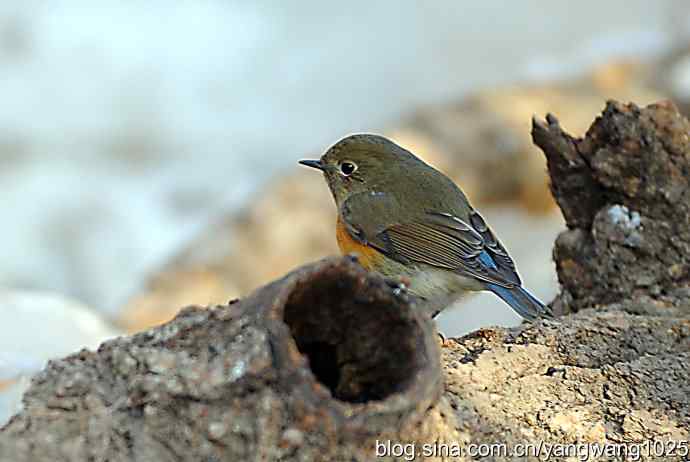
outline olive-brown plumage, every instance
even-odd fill
[[[462,190],[447,177],[406,150],[384,137],[370,134],[350,135],[336,143],[317,161],[300,161],[305,165],[322,170],[338,208],[338,244],[344,253],[357,252],[363,265],[390,278],[402,278],[409,281],[408,291],[423,300],[423,304],[433,316],[469,290],[491,290],[528,320],[547,313],[545,306],[523,288],[512,259],[477,211],[473,209]]]

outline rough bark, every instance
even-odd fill
[[[600,305],[644,295],[673,304],[679,290],[684,294],[690,283],[690,124],[671,103],[654,104],[642,110],[634,105],[609,102],[601,116],[597,118],[584,139],[575,139],[563,131],[555,117],[549,114],[545,123],[533,120],[533,139],[546,155],[551,182],[551,190],[562,211],[569,229],[558,237],[554,250],[554,258],[563,290],[556,304],[562,309],[577,310],[587,306]]]
[[[438,400],[442,387],[438,345],[430,321],[412,309],[405,295],[397,295],[382,279],[369,275],[350,259],[331,259],[300,269],[243,300],[209,309],[189,307],[170,323],[133,336],[106,342],[95,352],[85,351],[52,363],[36,377],[25,397],[25,410],[6,425],[0,440],[1,461],[106,460],[110,461],[249,460],[338,460],[363,457],[372,437],[388,433],[391,438],[411,439],[429,429],[418,425],[429,407]],[[429,437],[437,438],[436,427]]]
[[[542,321],[510,329],[483,329],[462,338],[445,341],[440,354],[432,323],[415,312],[412,302],[348,259],[329,259],[298,270],[238,302],[210,309],[188,308],[169,324],[53,362],[36,378],[25,398],[25,409],[0,432],[0,461],[73,460],[190,460],[375,460],[377,443],[412,443],[411,449],[446,449],[440,460],[473,460],[452,451],[484,443],[485,460],[512,460],[518,444],[543,445],[541,454],[521,459],[544,460],[546,449],[560,450],[552,444],[626,444],[627,451],[641,450],[641,460],[685,460],[681,442],[690,439],[690,292],[688,288],[688,123],[669,104],[641,108],[610,103],[582,141],[564,134],[553,116],[534,124],[534,141],[546,151],[554,194],[571,228],[558,238],[554,254],[564,290],[555,303],[562,312],[579,311],[553,321]],[[582,458],[586,446],[572,446],[568,455]],[[600,460],[626,460],[621,445],[617,455]],[[551,453],[551,460],[569,460],[565,455]],[[646,450],[632,443],[656,442]]]

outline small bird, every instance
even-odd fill
[[[387,279],[403,286],[407,292],[421,300],[421,306],[433,317],[469,291],[488,290],[497,295],[525,319],[533,320],[549,314],[547,307],[523,288],[512,259],[481,216],[470,204],[462,190],[449,178],[394,142],[382,136],[371,134],[355,134],[338,141],[318,160],[300,160],[301,164],[322,170],[338,209],[336,236],[342,254],[356,254],[361,265],[368,270],[378,272]]]

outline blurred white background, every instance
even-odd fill
[[[564,3],[486,1],[482,2],[355,1],[335,3],[312,2],[166,1],[131,2],[101,1],[48,2],[30,0],[0,3],[0,208],[2,212],[0,286],[49,289],[70,295],[100,310],[115,310],[149,271],[163,262],[220,210],[233,208],[278,169],[293,168],[295,159],[317,152],[347,132],[376,130],[420,105],[457,98],[473,89],[519,80],[571,75],[615,55],[647,56],[665,49],[687,29],[684,1],[588,1]]]

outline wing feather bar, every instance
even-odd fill
[[[512,261],[500,244],[490,235],[489,246],[483,237],[492,233],[487,227],[481,225],[479,230],[452,215],[444,214],[430,214],[425,221],[393,225],[384,231],[385,239],[391,252],[405,259],[471,275],[477,279],[507,287],[511,287],[520,283]],[[493,264],[487,264],[486,258],[493,259]]]
[[[430,213],[431,219],[437,225],[461,234],[463,239],[474,242],[479,241],[478,247],[489,253],[497,266],[496,276],[507,284],[521,284],[520,279],[515,269],[515,264],[509,255],[506,250],[498,240],[481,216],[476,210],[471,210],[468,217],[469,223],[462,220],[448,213]]]
[[[428,225],[419,223],[411,223],[404,226],[393,226],[387,229],[386,233],[394,251],[403,257],[435,266],[456,270],[470,266],[475,266],[470,262],[479,254],[480,250],[476,249],[454,236]]]

